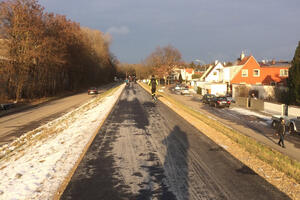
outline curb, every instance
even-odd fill
[[[115,106],[119,101],[121,94],[122,94],[125,87],[124,87],[121,92],[118,98],[114,104],[104,118],[103,121],[102,121],[94,132],[89,141],[84,148],[81,153],[81,154],[78,159],[75,163],[73,167],[69,172],[67,176],[66,176],[61,184],[55,193],[53,198],[54,200],[58,200],[62,197],[61,196],[65,190],[75,172],[83,158],[88,150],[94,139],[99,132],[103,125],[106,121],[108,117],[111,113]],[[122,87],[122,85],[120,86],[116,86],[118,87]]]

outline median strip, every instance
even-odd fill
[[[224,147],[226,146],[225,150],[235,157],[273,185],[293,199],[300,199],[300,163],[265,145],[260,143],[253,139],[238,132],[223,124],[200,113],[177,101],[165,93],[158,93],[159,100],[165,104],[182,117],[220,146]],[[143,84],[140,84],[144,89],[150,93],[149,87]]]

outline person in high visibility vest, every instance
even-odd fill
[[[155,99],[156,92],[156,88],[158,84],[158,82],[154,75],[153,74],[150,80],[149,79],[148,85],[149,85],[151,89],[152,99]]]

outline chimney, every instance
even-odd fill
[[[242,52],[240,56],[240,58],[242,61],[245,57],[245,55],[243,51]]]
[[[218,60],[215,60],[215,65],[219,64],[218,63]]]

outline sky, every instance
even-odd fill
[[[46,11],[65,15],[70,19],[79,23],[83,26],[99,30],[112,35],[111,51],[121,62],[132,63],[139,63],[152,53],[158,46],[162,47],[170,44],[181,52],[183,60],[187,62],[198,60],[206,64],[215,60],[224,61],[234,61],[244,51],[247,55],[251,54],[258,60],[292,60],[296,48],[300,39],[300,0],[294,0],[189,0],[90,0],[86,1],[78,0],[39,0],[40,4],[45,7]]]

